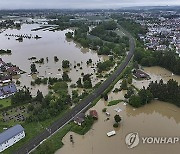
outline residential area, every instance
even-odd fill
[[[147,49],[151,49],[157,51],[174,50],[175,48],[176,52],[176,53],[180,54],[180,18],[178,18],[179,14],[178,12],[174,11],[159,11],[159,13],[155,13],[147,12],[139,14],[138,13],[138,17],[135,16],[135,21],[143,26],[147,28],[147,33],[144,35],[139,35],[140,39],[143,41],[147,48]]]
[[[25,73],[23,71],[19,69],[20,68],[10,63],[8,63],[4,62],[2,58],[0,58],[0,99],[8,98],[10,96],[16,93],[17,89],[15,84],[12,80],[13,76],[23,74],[21,73]]]

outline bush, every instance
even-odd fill
[[[116,105],[122,101],[123,100],[112,100],[114,101],[110,101],[108,104],[108,106],[111,106]]]
[[[16,82],[17,85],[20,85],[21,82],[18,80]]]
[[[105,108],[101,110],[103,111],[101,112],[106,112],[107,110],[107,108]]]
[[[119,126],[119,124],[118,123],[114,123],[113,126],[114,128],[118,128]]]

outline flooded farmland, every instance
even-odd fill
[[[132,132],[139,132],[140,137],[147,136],[153,136],[157,137],[160,136],[165,137],[169,137],[180,136],[180,108],[176,107],[176,106],[169,103],[158,101],[157,100],[153,101],[149,104],[137,109],[123,103],[118,103],[120,104],[114,106],[108,107],[106,101],[101,100],[93,107],[98,113],[99,119],[93,126],[89,132],[83,136],[78,135],[70,131],[63,139],[64,146],[55,153],[58,154],[110,154],[108,153],[116,154],[114,153],[131,154],[169,154],[169,153],[176,154],[180,152],[179,143],[175,144],[162,144],[164,145],[156,144],[143,144],[140,142],[138,146],[130,150],[125,143],[125,139],[126,135]],[[152,67],[148,68],[144,68],[144,71],[148,73],[151,77],[151,81],[160,80],[161,78],[165,81],[167,81],[171,78],[176,79],[180,83],[179,76],[172,75],[172,73],[162,68],[158,67]],[[111,92],[109,95],[109,101],[119,99],[124,99],[125,90],[115,94]],[[119,114],[122,118],[120,126],[117,130],[113,128],[114,120],[114,115]],[[142,88],[142,86],[147,86],[150,81],[146,80],[141,81],[133,80],[133,84],[139,88]],[[116,135],[112,137],[107,137],[106,133],[114,129],[116,131]],[[107,116],[101,110],[106,107],[110,115],[110,120],[106,121]],[[74,144],[70,143],[69,136],[73,135],[74,140]],[[118,114],[114,109],[119,107],[122,111]],[[120,87],[120,81],[119,81],[114,88]]]
[[[30,72],[30,64],[33,62],[27,59],[36,56],[38,61],[40,58],[44,58],[45,60],[44,64],[36,64],[37,68],[39,72],[38,77],[55,77],[60,78],[63,72],[62,67],[62,61],[66,59],[70,61],[71,65],[71,69],[69,71],[69,75],[72,80],[72,83],[75,83],[81,75],[82,72],[86,74],[87,73],[94,73],[95,69],[91,66],[87,66],[86,61],[91,58],[95,67],[95,63],[100,60],[101,62],[109,57],[103,56],[98,56],[97,53],[91,50],[82,48],[77,44],[70,40],[66,40],[65,33],[72,30],[57,31],[55,32],[46,30],[32,31],[31,30],[39,27],[39,24],[23,24],[20,30],[14,29],[8,29],[0,34],[0,49],[12,49],[12,55],[1,55],[1,56],[5,62],[10,62],[18,66],[27,73],[20,76],[15,77],[15,79],[19,79],[21,82],[21,86],[25,86],[30,87],[33,94],[35,94],[38,89],[47,95],[48,91],[47,86],[41,85],[37,87],[31,87],[30,82],[33,80],[31,76],[27,76]],[[23,35],[25,34],[29,36],[35,36],[37,35],[43,38],[40,39],[35,39],[33,38],[29,39],[27,38],[20,42],[16,40],[17,38],[10,36],[8,36],[13,34],[14,35]],[[75,70],[74,67],[77,63],[81,64],[82,70],[78,66]],[[54,62],[54,56],[57,56],[59,58],[59,62]],[[94,78],[92,81],[93,85],[98,82]],[[46,61],[46,57],[48,57],[48,62]],[[58,71],[59,67],[61,70]]]

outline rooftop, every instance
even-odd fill
[[[23,131],[24,131],[24,128],[20,125],[18,124],[12,127],[0,134],[0,145],[6,141],[10,139]]]
[[[12,84],[1,87],[0,88],[0,96],[2,96],[8,94],[12,94],[16,92],[17,91],[16,87],[14,83],[12,83]]]

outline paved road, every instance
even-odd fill
[[[29,153],[45,140],[60,129],[70,121],[74,118],[73,117],[84,110],[86,110],[91,103],[93,101],[103,93],[110,85],[122,72],[126,66],[127,66],[133,55],[135,47],[135,42],[133,38],[127,31],[123,30],[123,31],[129,38],[130,46],[130,50],[124,61],[110,77],[105,81],[92,93],[89,96],[83,100],[76,106],[64,116],[55,122],[40,134],[31,140],[26,144],[16,151],[15,154],[24,154]]]

